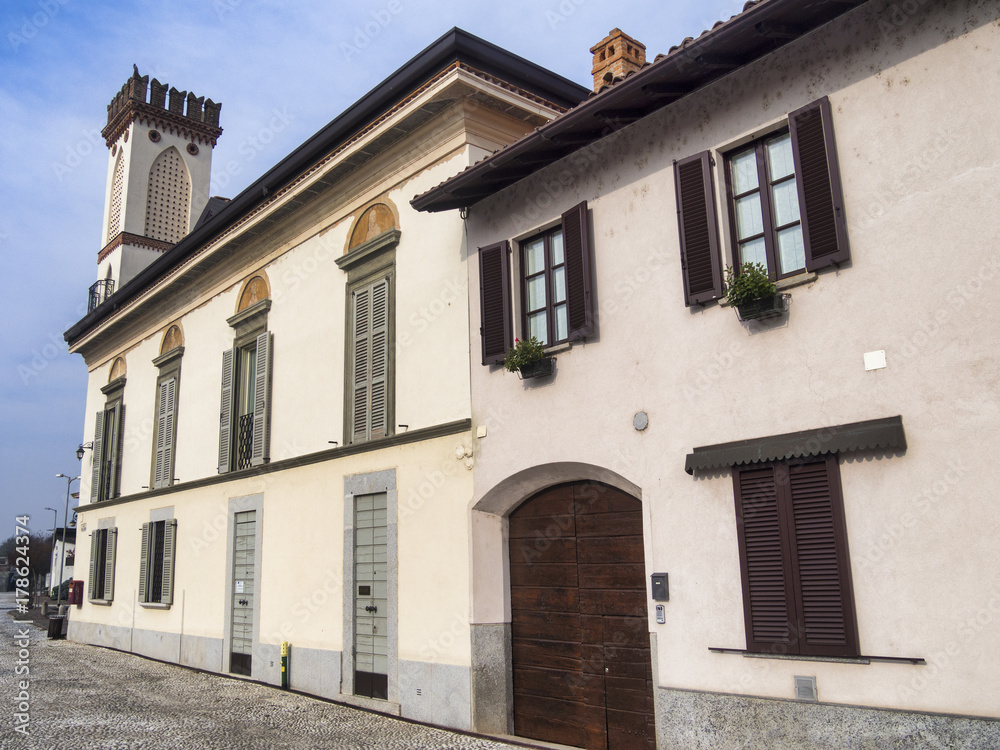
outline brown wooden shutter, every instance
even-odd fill
[[[799,609],[797,633],[799,644],[798,653],[805,655],[857,656],[859,652],[847,547],[846,530],[836,457],[832,456],[824,460],[788,467],[792,540],[792,559]]]
[[[795,620],[791,590],[792,582],[790,561],[785,553],[782,530],[782,518],[774,467],[765,467],[740,471],[734,470],[734,478],[740,559],[742,568],[743,592],[747,644],[747,651],[785,653],[793,646],[792,624]]]
[[[482,365],[500,364],[513,343],[511,311],[510,272],[510,245],[505,241],[479,249],[480,291],[481,311]]]
[[[842,188],[834,140],[830,102],[825,97],[789,114],[789,120],[804,242],[807,271],[813,271],[831,265],[844,263],[850,259]]]
[[[686,306],[698,305],[721,297],[723,293],[723,284],[718,233],[716,204],[712,178],[710,153],[706,151],[675,163],[675,183],[685,301]]]
[[[563,214],[562,221],[567,287],[568,337],[570,341],[584,338],[594,333],[591,277],[589,232],[587,202],[584,201]]]

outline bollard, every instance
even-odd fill
[[[281,657],[280,661],[281,671],[281,689],[288,689],[289,680],[288,679],[288,663],[289,643],[286,641],[281,643]]]

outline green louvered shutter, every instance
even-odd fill
[[[353,347],[352,389],[351,406],[352,442],[361,442],[371,439],[383,437],[388,434],[389,298],[389,278],[384,278],[354,292],[352,329]]]
[[[172,483],[172,460],[175,414],[176,386],[177,382],[175,377],[161,382],[159,386],[159,392],[157,416],[156,449],[154,464],[154,472],[153,489],[168,486]]]
[[[101,499],[100,494],[102,467],[103,433],[104,428],[105,412],[102,410],[96,414],[94,440],[93,438],[92,461],[91,500],[92,503],[97,502]]]
[[[256,344],[256,357],[254,395],[254,407],[251,462],[252,466],[261,465],[269,460],[269,426],[271,367],[271,354],[273,342],[272,334],[264,332],[257,337]]]
[[[96,584],[98,560],[98,556],[101,546],[100,541],[101,533],[98,531],[90,534],[91,541],[90,572],[88,582],[88,599],[93,600],[97,598]]]
[[[387,415],[388,332],[388,279],[382,279],[373,284],[371,290],[371,347],[370,398],[369,406],[370,418],[369,438],[373,439],[384,437],[388,434]]]
[[[142,525],[140,556],[140,576],[138,597],[140,602],[149,602],[149,577],[150,565],[149,567],[150,530],[151,524],[147,522]]]
[[[370,300],[371,292],[370,288],[357,289],[353,294],[353,318],[352,331],[354,356],[353,360],[351,414],[351,427],[352,442],[361,442],[367,439],[369,425],[368,402],[370,390]]]
[[[162,570],[162,582],[160,604],[172,604],[174,586],[173,581],[175,565],[175,555],[176,519],[169,519],[164,522],[164,536]]]
[[[114,589],[116,557],[117,528],[106,530],[107,541],[105,550],[103,550],[106,554],[106,562],[103,599],[107,601],[112,601],[114,597]]]
[[[229,473],[231,466],[233,406],[233,392],[235,373],[236,352],[235,348],[223,351],[221,393],[219,448],[219,454],[218,473]]]
[[[121,479],[124,439],[124,404],[119,400],[112,409],[113,417],[112,421],[113,437],[113,442],[110,447],[109,455],[112,463],[110,470],[111,477],[108,495],[108,499],[115,498],[121,494]]]

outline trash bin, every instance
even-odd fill
[[[47,634],[49,639],[60,639],[64,638],[63,631],[63,625],[66,617],[56,616],[49,617],[48,630]]]

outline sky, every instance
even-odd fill
[[[67,484],[59,472],[75,478],[81,471],[75,452],[83,437],[87,369],[81,357],[69,353],[62,334],[85,314],[88,288],[96,279],[108,155],[100,132],[106,123],[106,106],[138,65],[141,74],[222,103],[220,123],[224,130],[213,155],[213,194],[232,197],[454,25],[590,88],[591,47],[617,26],[647,46],[647,59],[743,10],[737,0],[654,0],[626,2],[607,0],[356,0],[350,3],[308,0],[4,0],[0,5],[0,253],[9,305],[0,321],[0,541],[14,533],[16,518],[28,515],[31,531],[51,531],[54,507],[62,525]]]

